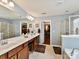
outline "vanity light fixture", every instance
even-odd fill
[[[35,19],[31,16],[26,16],[26,18],[32,21]]]
[[[7,4],[8,2],[8,0],[2,0],[2,2]]]
[[[13,6],[14,8],[14,4],[12,0],[2,0],[2,3],[7,6],[12,8]]]
[[[8,5],[10,7],[14,7],[14,3],[10,1]]]

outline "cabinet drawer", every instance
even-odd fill
[[[8,52],[8,58],[12,57],[14,55],[18,52],[23,49],[23,45],[22,45],[18,47],[17,47],[14,49]]]

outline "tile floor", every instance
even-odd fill
[[[52,47],[53,46],[46,45],[46,48],[45,53],[34,52],[30,53],[29,59],[61,59],[61,56],[54,53],[54,51]]]

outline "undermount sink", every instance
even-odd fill
[[[8,41],[6,40],[1,40],[0,42],[0,46],[2,46],[8,44]]]
[[[13,41],[9,42],[5,42],[1,44],[0,45],[1,50],[2,49],[6,49],[12,47],[14,44],[15,46],[17,42],[13,42],[15,41],[11,42]]]
[[[10,40],[4,39],[0,41],[0,47],[4,48],[3,47],[5,48],[6,46],[9,47],[18,43],[17,41],[19,40],[17,39],[18,40],[11,38]]]

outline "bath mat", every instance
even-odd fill
[[[34,50],[36,52],[45,53],[45,50],[46,46],[42,45],[37,45]]]
[[[61,48],[59,47],[53,47],[55,54],[61,54]]]

